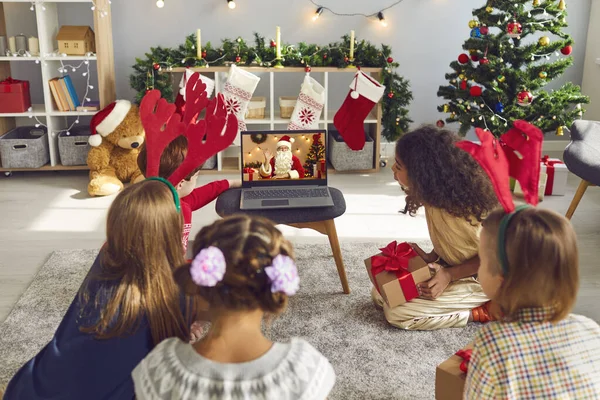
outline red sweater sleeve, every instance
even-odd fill
[[[220,194],[229,189],[229,182],[226,180],[218,180],[220,181],[215,181],[195,189],[192,193],[182,199],[182,201],[190,205],[193,212],[203,207],[217,198]]]

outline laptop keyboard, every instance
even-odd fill
[[[309,189],[276,189],[260,190],[244,191],[244,199],[250,200],[257,199],[291,198],[310,198],[329,197],[329,191],[325,188],[313,188]]]

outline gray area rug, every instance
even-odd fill
[[[301,279],[301,292],[291,299],[289,310],[272,325],[271,336],[276,340],[284,340],[292,336],[299,336],[308,340],[330,360],[337,374],[337,384],[328,399],[434,399],[435,366],[470,341],[478,327],[474,323],[463,329],[450,329],[428,332],[403,331],[387,325],[382,312],[374,307],[370,298],[370,284],[364,265],[363,260],[385,245],[348,243],[341,246],[352,294],[348,295],[341,294],[341,287],[329,245],[295,245]],[[0,388],[4,385],[23,363],[32,357],[49,341],[98,252],[90,250],[54,251],[0,328]],[[430,248],[430,243],[421,243],[421,247]]]

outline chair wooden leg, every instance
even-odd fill
[[[330,220],[323,221],[331,247],[343,290],[343,293],[348,294],[350,293],[350,290],[346,273],[343,261],[339,242],[334,220],[330,218]]]
[[[578,187],[578,188],[566,214],[566,219],[571,219],[576,209],[588,187],[592,185],[589,181],[582,180]]]

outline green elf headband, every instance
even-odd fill
[[[500,224],[498,243],[498,255],[505,276],[508,272],[508,259],[506,253],[506,233],[512,218],[519,212],[528,207],[528,205],[515,207],[510,188],[510,176],[520,183],[526,202],[534,207],[538,202],[539,180],[541,165],[541,153],[543,138],[543,134],[540,129],[525,121],[517,120],[509,131],[497,138],[489,131],[477,128],[476,133],[481,141],[481,145],[468,141],[460,141],[456,145],[470,154],[478,162],[488,175],[498,198],[506,213]]]
[[[163,183],[167,185],[172,193],[177,211],[179,213],[181,212],[181,208],[180,199],[176,189],[169,181],[163,178],[159,177],[148,177],[150,178],[146,178],[146,180],[163,182]]]

